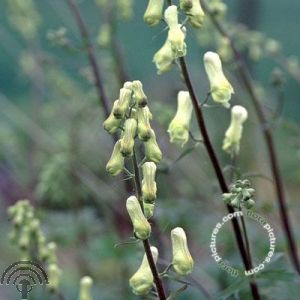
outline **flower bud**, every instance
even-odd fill
[[[146,10],[144,16],[144,21],[150,26],[154,26],[158,24],[162,18],[164,0],[149,0],[149,2]]]
[[[140,140],[145,141],[149,140],[151,136],[151,130],[150,122],[151,114],[149,109],[147,106],[143,108],[139,108],[137,112],[138,125],[137,129],[138,133],[138,136]]]
[[[191,119],[193,107],[189,92],[183,91],[178,92],[177,102],[178,100],[177,110],[176,114],[169,125],[168,131],[170,138],[171,143],[175,143],[180,145],[183,147],[186,142],[188,141],[189,137],[189,127]]]
[[[106,23],[104,24],[102,24],[97,38],[97,42],[100,47],[105,48],[109,47],[110,43],[111,43],[112,29],[110,24]]]
[[[93,282],[92,278],[88,276],[84,276],[80,281],[80,289],[79,296],[78,300],[92,300],[91,290]]]
[[[121,153],[121,140],[118,140],[114,146],[114,148],[111,156],[106,166],[106,170],[110,175],[115,176],[117,175],[123,170],[124,166],[124,158],[122,154]]]
[[[155,64],[159,74],[166,72],[170,70],[174,61],[174,58],[172,48],[170,43],[168,39],[167,39],[163,46],[156,52],[153,58],[153,61]]]
[[[48,287],[52,293],[56,292],[58,290],[61,273],[61,271],[58,267],[57,264],[50,264],[48,267],[48,274],[49,282]]]
[[[139,202],[135,196],[132,196],[127,199],[126,203],[126,207],[131,220],[132,221],[134,233],[136,237],[143,240],[147,239],[150,235],[151,231],[151,227],[149,223],[145,217],[142,211],[141,206]]]
[[[147,105],[147,97],[144,92],[143,90],[143,86],[141,82],[137,80],[136,80],[132,82],[132,88],[134,100],[135,100],[139,107],[143,107]]]
[[[171,234],[172,247],[173,257],[172,264],[176,272],[180,275],[186,275],[192,272],[193,266],[194,266],[194,262],[192,258],[188,248],[186,235],[183,229],[179,227],[172,229]]]
[[[162,153],[158,145],[156,140],[156,136],[153,130],[151,130],[151,136],[149,140],[144,143],[145,147],[145,153],[146,159],[152,161],[156,163],[159,163],[162,158]]]
[[[25,227],[24,225],[20,234],[19,243],[20,249],[25,250],[27,250],[29,248],[30,240],[30,230],[29,226],[25,225]]]
[[[188,18],[191,25],[194,27],[198,28],[202,26],[203,24],[204,19],[205,15],[199,0],[192,0],[192,7],[188,10],[187,11]]]
[[[113,109],[113,114],[117,119],[121,119],[124,117],[127,110],[129,106],[131,100],[132,92],[130,89],[126,88],[122,88],[120,89],[119,100],[116,105]]]
[[[122,139],[120,140],[121,142],[121,152],[124,157],[132,156],[133,155],[134,141],[137,129],[137,122],[135,119],[131,118],[129,119],[127,119],[124,124],[124,133]]]
[[[230,125],[225,134],[225,137],[223,143],[223,150],[233,155],[235,155],[239,153],[240,146],[240,142],[242,135],[243,128],[243,124],[246,120],[248,116],[247,110],[243,107],[239,105],[235,105],[231,110],[231,121]]]
[[[150,219],[154,214],[155,204],[153,203],[148,203],[144,202],[143,204],[144,208],[144,214],[147,219]]]
[[[157,188],[155,180],[156,168],[156,167],[155,163],[151,162],[147,162],[143,164],[142,171],[143,171],[142,190],[143,200],[147,203],[154,203],[156,196]]]
[[[185,11],[186,11],[190,10],[193,6],[193,0],[181,0],[179,1],[180,5],[180,9],[184,10]]]
[[[186,55],[186,45],[184,41],[185,39],[185,33],[183,29],[182,31],[181,24],[178,24],[178,15],[177,6],[175,5],[170,5],[165,11],[164,16],[167,23],[169,27],[168,36],[167,40],[170,42],[171,48],[173,52],[173,58],[178,58]]]
[[[121,122],[121,119],[117,119],[114,114],[113,112],[117,109],[118,104],[119,100],[115,100],[113,106],[112,111],[108,117],[104,122],[103,124],[104,128],[108,133],[112,134],[116,132],[120,126]]]
[[[141,264],[139,268],[135,274],[130,278],[129,282],[134,294],[139,295],[147,295],[150,291],[152,288],[154,282],[153,277],[148,261],[146,254],[145,253]],[[151,252],[155,263],[157,262],[158,256],[158,252],[157,248],[152,246],[151,248]]]
[[[218,54],[213,52],[206,52],[204,56],[204,64],[207,75],[210,82],[210,90],[212,97],[214,101],[222,104],[227,108],[230,106],[229,101],[231,98],[231,94],[234,94],[234,89],[226,78],[223,72],[222,65],[221,61]]]

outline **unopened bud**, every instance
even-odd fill
[[[154,282],[153,277],[148,261],[146,254],[145,254],[143,258],[142,262],[139,268],[135,274],[130,278],[129,282],[134,294],[139,295],[147,295],[150,291],[152,288]],[[152,256],[155,263],[157,262],[158,256],[158,252],[157,248],[152,246],[151,249]]]
[[[180,275],[186,275],[192,272],[194,264],[194,262],[188,248],[186,235],[183,229],[179,227],[177,227],[171,231],[171,235],[172,247],[173,257],[172,264],[176,272]]]
[[[114,112],[117,108],[119,100],[115,100],[113,106],[112,111],[108,117],[104,122],[103,124],[104,128],[108,133],[112,134],[116,132],[119,128],[121,123],[121,119],[116,118],[114,114]]]
[[[121,152],[121,140],[118,140],[114,146],[114,148],[111,156],[106,166],[106,170],[110,175],[115,176],[119,174],[124,168],[124,158]]]
[[[145,153],[146,159],[152,161],[156,163],[159,163],[162,158],[162,153],[158,145],[156,140],[156,136],[153,130],[151,130],[151,136],[149,140],[144,143],[145,149]]]
[[[192,103],[189,92],[183,91],[178,92],[177,102],[178,102],[176,115],[172,120],[169,126],[168,131],[170,137],[171,143],[175,143],[180,145],[183,147],[189,138],[189,129],[192,113],[193,108]]]
[[[150,26],[154,26],[158,24],[162,18],[164,0],[149,0],[149,2],[146,10],[144,16],[144,21]]]
[[[225,134],[225,136],[223,144],[223,150],[233,155],[235,155],[239,153],[240,146],[240,142],[242,135],[243,127],[243,123],[247,120],[248,114],[247,110],[243,107],[239,105],[237,105],[232,108],[231,113],[231,121],[230,125]]]
[[[88,276],[84,276],[80,281],[80,289],[79,296],[78,300],[92,300],[91,290],[93,282],[92,278]]]
[[[142,171],[143,171],[142,190],[143,200],[147,203],[154,203],[156,196],[157,188],[155,180],[156,171],[156,167],[155,163],[151,162],[147,162],[143,164]]]
[[[149,223],[145,217],[143,213],[139,202],[135,196],[132,196],[127,199],[126,203],[126,207],[131,220],[132,221],[134,233],[136,237],[143,240],[147,239],[150,235],[151,231],[151,227]]]
[[[204,56],[204,64],[205,68],[210,84],[210,90],[212,97],[214,101],[220,103],[228,108],[230,106],[229,101],[231,99],[231,95],[234,93],[234,89],[226,78],[223,72],[222,65],[220,58],[218,54],[213,52],[206,52]]]
[[[121,152],[124,157],[132,156],[133,155],[134,141],[137,129],[137,122],[135,119],[131,118],[129,119],[127,119],[124,124],[124,133],[122,139],[120,140],[121,142]]]
[[[150,219],[154,214],[155,204],[149,203],[144,202],[143,204],[144,208],[144,214],[147,219]]]

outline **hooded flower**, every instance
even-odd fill
[[[129,282],[134,294],[139,295],[147,295],[150,291],[152,288],[154,282],[153,277],[148,261],[146,254],[145,254],[143,258],[142,262],[139,268],[134,275],[130,278]],[[158,256],[158,252],[157,248],[152,246],[151,248],[151,252],[155,263],[157,262]]]
[[[157,188],[155,180],[156,168],[156,166],[154,162],[147,162],[143,164],[142,171],[143,171],[142,190],[143,200],[147,203],[154,203],[156,196]]]
[[[123,156],[126,157],[131,156],[133,155],[134,141],[137,129],[137,121],[131,117],[124,122],[124,133],[120,143],[121,143],[121,148],[120,150]]]
[[[223,150],[233,155],[235,155],[239,153],[240,146],[240,142],[242,135],[243,127],[243,123],[247,120],[248,114],[247,110],[242,106],[238,105],[232,107],[231,112],[231,122],[225,134],[225,136],[223,144]]]
[[[80,282],[80,286],[79,299],[77,300],[92,300],[91,290],[93,282],[92,278],[88,276],[84,276],[81,280]]]
[[[172,230],[171,233],[172,248],[173,256],[172,264],[176,272],[180,275],[186,275],[192,272],[194,264],[194,262],[192,258],[188,248],[186,235],[184,231],[181,227],[177,227]]]
[[[132,97],[132,93],[131,89],[122,87],[120,90],[120,92],[118,101],[115,107],[113,107],[113,115],[118,119],[122,119],[125,115],[126,112],[128,108]]]
[[[152,161],[156,163],[159,163],[162,158],[162,153],[158,145],[156,140],[156,136],[153,130],[151,130],[151,136],[149,140],[144,143],[145,149],[145,153],[146,159]]]
[[[205,15],[199,0],[193,0],[191,1],[181,1],[184,2],[186,4],[189,4],[186,2],[192,2],[192,4],[191,8],[186,9],[186,10],[190,24],[194,27],[198,28],[202,26],[203,24],[204,19]],[[188,5],[184,5],[186,6]]]
[[[111,156],[106,166],[106,169],[109,174],[113,176],[115,176],[117,175],[123,170],[124,166],[124,158],[122,154],[121,153],[121,140],[118,140],[115,145]]]
[[[121,119],[117,119],[114,115],[113,112],[116,108],[118,105],[119,100],[115,100],[113,106],[112,111],[109,116],[104,122],[103,124],[104,128],[108,133],[112,134],[116,132],[120,126],[121,122]]]
[[[168,36],[167,40],[169,41],[173,54],[173,59],[178,58],[186,55],[186,45],[184,39],[185,41],[185,33],[184,29],[181,28],[181,24],[178,24],[178,15],[177,6],[175,5],[171,5],[166,9],[164,14],[165,20],[167,23],[169,27]]]
[[[143,86],[141,82],[137,80],[133,81],[131,86],[133,93],[133,97],[136,102],[137,103],[139,107],[145,107],[147,104],[147,97],[144,92],[143,90]]]
[[[218,54],[213,52],[206,52],[204,56],[204,64],[205,68],[210,84],[210,90],[212,97],[214,101],[222,104],[229,109],[230,104],[229,103],[230,98],[231,100],[231,96],[234,92],[234,89],[226,78],[223,72],[222,65],[221,61]]]
[[[172,48],[170,43],[168,39],[167,39],[163,46],[156,52],[153,58],[153,61],[155,64],[159,74],[166,72],[170,70],[174,61],[174,57]]]
[[[150,120],[152,117],[151,113],[147,105],[143,108],[139,108],[137,111],[138,127],[137,132],[138,130],[138,136],[140,140],[145,141],[149,140],[151,136],[151,131]]]
[[[164,0],[149,0],[149,2],[146,10],[144,16],[144,21],[150,26],[154,26],[158,24],[162,18],[163,10]]]
[[[189,137],[189,129],[192,113],[192,103],[189,92],[183,91],[179,91],[177,101],[178,101],[177,110],[176,114],[169,125],[168,132],[170,136],[171,143],[175,143],[180,145],[183,147],[186,142],[188,141]]]
[[[134,232],[136,237],[143,240],[147,239],[150,235],[151,231],[151,227],[148,221],[145,217],[143,213],[139,202],[135,196],[132,196],[127,199],[126,203],[126,207],[131,220],[133,225]]]

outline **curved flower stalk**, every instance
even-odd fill
[[[212,97],[214,101],[222,104],[227,108],[231,107],[229,103],[231,96],[234,92],[234,90],[230,83],[225,76],[223,72],[222,65],[220,58],[218,54],[214,52],[206,52],[204,56],[204,64],[205,68],[210,84],[210,92]]]
[[[151,227],[149,223],[145,217],[140,204],[136,197],[135,196],[131,196],[127,199],[126,203],[126,207],[129,215],[132,222],[135,236],[140,239],[143,240],[147,239],[150,236],[151,232]]]
[[[123,156],[126,157],[131,156],[133,155],[134,141],[137,130],[137,121],[133,118],[128,118],[130,119],[126,119],[124,123],[124,133],[122,139],[121,138],[120,143],[121,148],[120,150]]]
[[[142,262],[139,268],[134,275],[130,278],[129,282],[134,294],[139,295],[147,295],[150,291],[152,288],[154,281],[153,275],[150,268],[146,254],[145,254],[143,258]],[[152,246],[151,249],[152,256],[155,263],[156,264],[158,257],[158,252],[157,248]]]
[[[189,128],[192,115],[193,108],[189,92],[185,91],[181,91],[178,93],[177,102],[178,102],[177,107],[177,111],[174,117],[170,123],[168,128],[168,132],[170,136],[171,143],[179,144],[183,147],[189,139]]]
[[[180,227],[176,227],[178,228],[174,228],[171,232],[172,250],[173,254],[172,267],[173,265],[175,271],[180,275],[186,275],[192,272],[194,264],[194,262],[188,248],[186,235],[184,230]]]
[[[118,140],[115,144],[110,158],[106,166],[106,169],[109,174],[113,176],[116,176],[121,173],[121,172],[124,168],[124,158],[121,152],[121,140]]]
[[[150,26],[154,26],[158,24],[162,18],[163,10],[164,0],[149,0],[149,2],[146,10],[144,16],[144,21]]]
[[[79,296],[78,300],[92,300],[91,290],[92,288],[93,283],[93,279],[92,278],[88,276],[84,276],[80,281],[80,287]]]
[[[185,11],[188,17],[188,19],[190,23],[193,27],[197,28],[202,27],[205,16],[205,14],[202,8],[199,0],[181,0],[180,3],[180,8]]]
[[[248,112],[247,111],[243,106],[237,105],[232,107],[231,112],[231,122],[225,134],[225,137],[223,143],[223,150],[227,152],[233,156],[238,154],[240,149],[240,141],[242,137],[243,125],[243,123],[247,120],[248,116]]]
[[[159,147],[157,142],[156,137],[154,130],[151,130],[151,136],[149,140],[144,143],[145,149],[145,155],[146,159],[154,162],[158,164],[161,161],[162,157],[162,153]]]
[[[145,163],[144,163],[142,168],[143,172],[142,189],[143,200],[145,203],[149,203],[153,204],[156,198],[157,188],[155,180],[156,168],[156,166],[154,162],[147,162]]]

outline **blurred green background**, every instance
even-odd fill
[[[29,43],[9,21],[12,13],[8,8],[9,0],[0,1],[0,207],[0,270],[20,258],[20,251],[9,243],[8,233],[12,226],[7,217],[6,208],[20,199],[29,198],[34,206],[48,241],[55,241],[58,246],[59,265],[63,272],[60,289],[67,299],[77,299],[80,278],[89,273],[94,279],[93,299],[139,299],[130,292],[128,280],[138,267],[143,251],[140,244],[125,244],[132,234],[125,209],[126,194],[122,178],[110,178],[104,169],[112,149],[111,137],[102,129],[103,113],[99,106],[92,75],[78,29],[65,0],[40,0],[34,1],[40,20],[37,35]],[[161,246],[162,263],[169,262],[171,257],[170,230],[179,225],[186,229],[196,266],[192,277],[214,297],[229,287],[240,292],[240,298],[229,295],[229,299],[251,299],[244,284],[233,288],[234,279],[219,269],[210,256],[209,247],[211,232],[217,222],[226,214],[219,189],[204,147],[192,141],[183,149],[170,144],[166,129],[175,112],[177,90],[183,89],[177,67],[167,74],[157,75],[152,58],[165,39],[164,23],[150,29],[142,20],[147,1],[137,0],[134,4],[134,14],[131,20],[117,20],[115,35],[120,47],[126,71],[130,79],[142,80],[154,118],[154,126],[164,158],[160,166],[157,180],[158,188],[157,210],[155,217],[159,234],[152,237],[152,243]],[[287,254],[285,240],[280,224],[265,146],[250,100],[240,87],[238,80],[230,73],[230,79],[236,88],[232,103],[246,105],[250,116],[245,129],[238,165],[242,174],[251,174],[251,181],[256,190],[256,211],[270,222],[276,231],[277,242],[275,260],[269,267],[276,275],[259,280],[263,299],[297,299],[299,286]],[[227,19],[233,22],[239,21],[279,41],[285,58],[299,57],[300,48],[299,29],[300,2],[296,0],[283,1],[275,0],[251,1],[243,0],[227,0],[228,12]],[[299,82],[285,72],[283,113],[274,121],[274,134],[298,245],[300,240],[299,219],[300,148],[299,131],[300,113]],[[88,27],[97,55],[111,103],[118,97],[120,86],[116,73],[112,49],[98,47],[97,40],[99,29],[107,21],[102,10],[91,0],[77,0],[79,7]],[[196,30],[188,29],[187,41],[188,51],[187,60],[199,98],[203,99],[209,89],[201,58],[206,50],[216,50],[216,46],[201,45]],[[272,58],[264,57],[257,62],[246,59],[257,84],[266,89],[259,91],[266,113],[271,116],[278,104],[276,91],[270,84],[271,73],[277,65]],[[231,163],[230,158],[221,149],[223,137],[230,118],[229,112],[219,107],[205,108],[205,116],[212,139],[223,166],[227,170]],[[247,219],[254,260],[259,264],[267,250],[269,240],[253,221]],[[220,238],[220,253],[237,268],[241,265],[229,224]],[[49,39],[49,33],[61,27],[66,28],[67,46],[55,45]],[[196,283],[177,299],[206,299]],[[0,299],[12,299],[19,296],[14,289],[0,286]],[[29,299],[55,299],[56,295],[50,295],[46,290],[36,289]],[[200,136],[194,119],[191,131],[196,137]],[[181,286],[177,281],[169,285],[173,290]],[[186,151],[190,152],[180,160],[175,160]],[[228,72],[232,70],[229,63]]]

